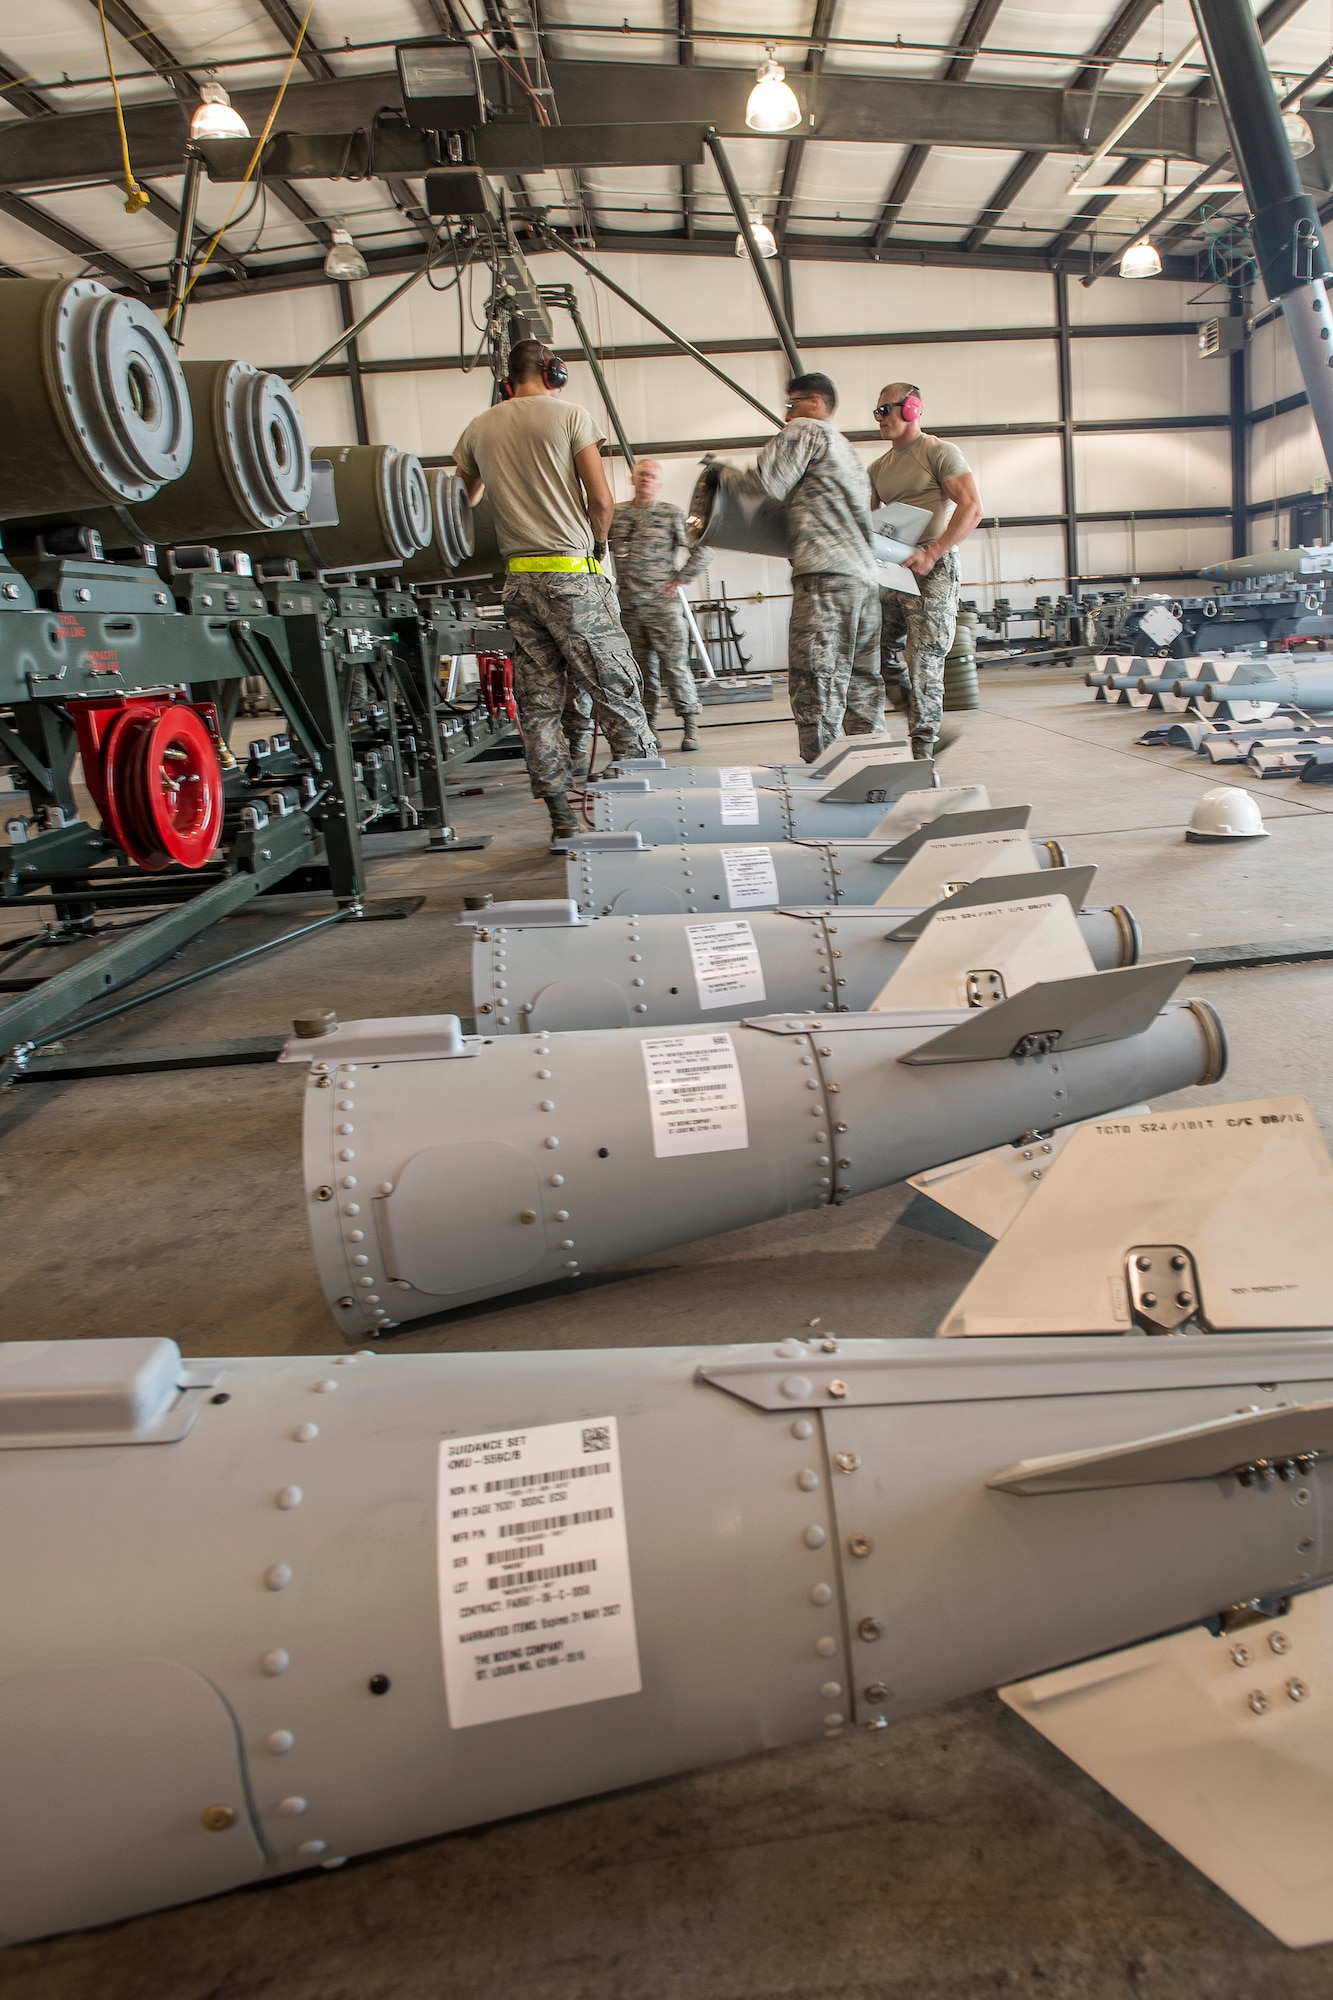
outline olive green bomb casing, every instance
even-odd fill
[[[442,581],[471,570],[476,541],[472,508],[457,471],[445,468],[435,468],[426,473],[430,502],[431,533],[429,542],[403,564],[401,573],[405,582],[420,583]]]
[[[0,520],[62,521],[97,508],[142,504],[182,477],[190,463],[194,437],[190,395],[172,344],[147,307],[90,279],[46,281],[17,279],[0,281],[0,342],[7,362],[0,374]]]
[[[294,556],[303,568],[333,571],[397,568],[430,544],[433,533],[431,496],[425,472],[418,457],[386,445],[315,445],[311,446],[311,457],[332,463],[338,521],[333,525],[278,529],[244,538],[244,545],[257,555]]]

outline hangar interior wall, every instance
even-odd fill
[[[1247,348],[1247,394],[1249,461],[1249,548],[1255,552],[1291,545],[1290,509],[1294,503],[1328,489],[1329,472],[1303,389],[1302,380],[1285,319],[1280,314],[1260,314]]]
[[[840,421],[868,463],[880,449],[870,413],[881,385],[901,378],[921,385],[928,427],[956,438],[978,474],[989,517],[963,550],[965,592],[987,610],[997,595],[1020,607],[1065,590],[1071,565],[1091,589],[1138,575],[1161,586],[1231,552],[1229,366],[1197,356],[1195,326],[1219,308],[1201,301],[1198,286],[1108,279],[1091,288],[1045,273],[792,260],[789,270],[791,316],[806,364],[829,372],[841,390]],[[771,433],[748,404],[682,354],[632,352],[665,344],[647,323],[562,254],[538,253],[531,261],[541,284],[572,283],[632,442],[664,461],[666,497],[685,503],[705,449],[746,462]],[[461,429],[491,398],[485,365],[465,372],[457,356],[479,349],[485,272],[461,298],[421,283],[361,336],[357,345],[368,437],[446,461]],[[722,257],[608,253],[602,268],[779,412],[787,372],[749,263]],[[342,326],[338,288],[319,286],[196,306],[189,315],[187,357],[241,355],[262,365],[295,369],[333,340]],[[739,615],[764,664],[780,656],[790,582],[785,565],[728,553],[715,560],[706,587],[749,598]],[[345,360],[299,391],[313,441],[355,442],[358,424]],[[1301,447],[1277,436],[1254,443],[1255,477],[1271,463],[1289,472]],[[357,317],[401,281],[384,277],[348,287]],[[572,362],[570,393],[600,414],[599,395],[586,362]],[[1276,344],[1267,328],[1250,374],[1259,379]],[[617,455],[612,474],[618,498],[628,493],[627,471]],[[1068,547],[1066,466],[1078,520]],[[556,311],[557,339],[578,346],[570,322]]]

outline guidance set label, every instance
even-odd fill
[[[442,1644],[450,1724],[462,1728],[637,1692],[641,1689],[616,1421],[606,1416],[440,1442],[438,1496],[438,1559]]]

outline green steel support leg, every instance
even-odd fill
[[[319,737],[323,780],[332,787],[320,810],[320,829],[324,840],[333,894],[341,902],[360,903],[364,891],[365,869],[360,831],[356,815],[352,752],[339,689],[335,656],[319,616],[290,616],[286,621],[294,682]]]
[[[274,821],[254,835],[253,872],[242,869],[102,948],[95,955],[67,968],[0,1009],[0,1051],[42,1039],[81,1009],[157,965],[185,943],[292,872],[316,858],[311,824],[304,813]]]

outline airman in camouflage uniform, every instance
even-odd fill
[[[653,755],[657,747],[644,715],[637,667],[621,624],[615,590],[601,567],[614,506],[599,451],[605,441],[590,414],[579,405],[558,401],[569,375],[563,360],[537,339],[522,339],[510,349],[506,396],[471,421],[455,445],[454,458],[473,506],[484,489],[489,495],[499,552],[505,558],[504,613],[514,639],[513,686],[532,789],[548,806],[553,837],[561,842],[580,830],[568,796],[574,781],[571,737],[563,721],[574,697],[587,696],[616,757]]]
[[[689,666],[689,634],[678,591],[709,565],[712,552],[690,544],[682,510],[656,498],[663,474],[656,460],[642,459],[633,469],[634,499],[617,505],[608,538],[615,565],[622,621],[642,677],[645,708],[650,726],[656,723],[663,683],[675,713],[686,722],[681,749],[698,748],[696,717],[701,706],[697,686]],[[677,551],[685,552],[685,562],[677,569]]]
[[[960,595],[959,557],[953,549],[940,556],[928,574],[918,579],[919,596],[911,597],[899,592],[885,591],[882,602],[882,646],[886,660],[890,648],[904,639],[912,741],[917,755],[930,756],[942,725],[945,657],[953,643]]]
[[[903,565],[917,577],[919,597],[886,591],[883,602],[883,685],[899,685],[900,672],[891,650],[905,638],[907,704],[914,757],[927,758],[933,754],[942,722],[944,662],[953,642],[959,599],[960,570],[957,549],[982,519],[983,509],[976,478],[957,444],[922,430],[923,403],[918,385],[903,381],[885,386],[873,413],[889,451],[869,465],[868,474],[877,500],[887,505],[902,502],[928,510],[930,518],[924,537]],[[855,682],[849,700],[871,705],[880,698],[880,689]]]
[[[868,734],[883,727],[882,683],[878,718],[847,710],[848,685],[855,665],[862,686],[878,680],[881,617],[878,575],[871,552],[871,483],[851,446],[831,421],[837,402],[836,388],[826,376],[809,373],[788,384],[787,424],[760,455],[752,472],[722,468],[723,483],[742,493],[767,495],[784,503],[791,548],[793,599],[788,646],[789,691],[802,759],[811,761],[841,733]]]
[[[521,719],[526,759],[535,797],[565,796],[573,783],[569,741],[562,722],[571,692],[588,696],[615,757],[629,758],[656,755],[656,744],[644,718],[637,667],[618,616],[616,594],[609,578],[598,573],[510,573],[503,589],[504,616],[516,640],[513,667],[515,697]]]

